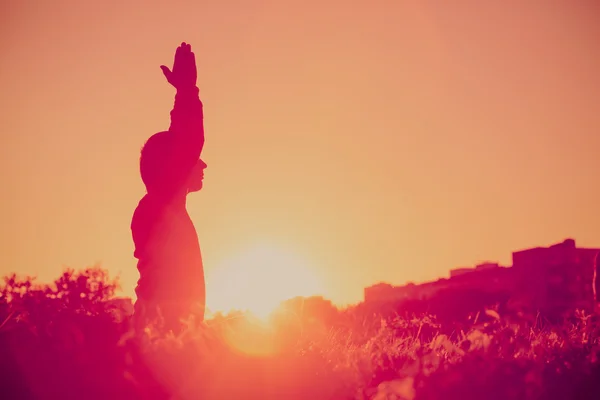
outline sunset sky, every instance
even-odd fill
[[[276,261],[294,260],[317,280],[322,294],[340,304],[360,301],[363,287],[382,281],[398,284],[436,279],[454,268],[489,260],[509,264],[513,250],[575,238],[579,246],[600,247],[600,8],[595,1],[528,2],[524,1],[266,1],[262,0],[212,1],[23,1],[0,5],[0,165],[2,200],[0,211],[0,273],[36,274],[43,282],[57,277],[64,267],[82,268],[98,263],[120,276],[125,294],[131,294],[138,276],[129,226],[132,213],[145,190],[138,173],[139,150],[149,135],[168,128],[174,92],[162,75],[159,64],[172,65],[174,50],[183,41],[191,43],[198,63],[198,84],[205,107],[206,146],[202,158],[208,163],[203,190],[188,198],[188,209],[197,229],[205,263],[209,308],[218,296],[215,276],[228,276],[232,258],[243,264],[259,248],[285,255]],[[288,273],[257,278],[255,291],[264,291],[260,279],[272,278],[281,288]]]

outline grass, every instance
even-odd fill
[[[268,325],[243,314],[219,315],[201,324],[194,323],[192,316],[181,335],[162,334],[156,326],[149,326],[142,335],[132,335],[129,318],[117,318],[109,301],[118,285],[101,269],[89,269],[82,271],[66,271],[53,285],[41,285],[28,278],[8,277],[0,296],[0,364],[3,370],[0,392],[21,399],[268,399],[378,399],[600,399],[600,324],[596,316],[575,310],[559,319],[491,305],[475,305],[469,319],[410,312],[400,305],[390,314],[360,306],[339,310],[321,298],[295,299],[287,303]]]

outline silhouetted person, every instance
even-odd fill
[[[189,44],[183,43],[176,50],[172,72],[165,65],[161,68],[168,82],[176,88],[175,104],[170,114],[171,123],[168,131],[157,133],[150,137],[141,150],[140,170],[147,192],[138,205],[132,218],[131,227],[140,277],[136,289],[137,300],[134,309],[134,318],[137,328],[160,315],[164,318],[166,328],[176,331],[180,328],[179,319],[188,317],[191,310],[198,306],[200,319],[204,319],[205,291],[204,271],[197,233],[186,208],[187,193],[198,191],[202,188],[203,172],[207,165],[199,158],[204,144],[203,105],[200,100],[196,83],[197,75],[195,57]]]

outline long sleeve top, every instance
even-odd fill
[[[193,297],[204,300],[204,275],[202,259],[197,233],[185,206],[185,198],[167,202],[161,193],[148,193],[140,200],[132,218],[131,227],[135,248],[134,255],[138,260],[138,270],[141,276],[136,289],[138,298]],[[168,134],[173,135],[171,151],[164,166],[164,177],[172,184],[165,190],[177,190],[176,186],[182,185],[199,158],[204,144],[203,107],[198,95],[198,89],[194,87],[177,92],[174,106],[170,114],[171,122]]]

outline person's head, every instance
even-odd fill
[[[174,176],[173,172],[178,172],[177,169],[168,168],[171,166],[175,166],[180,159],[180,155],[175,153],[172,133],[165,131],[154,134],[150,137],[144,145],[141,151],[140,162],[140,173],[148,193],[167,194],[184,194],[201,190],[204,170],[207,166],[200,158],[195,165],[188,171],[182,175],[178,176]]]

